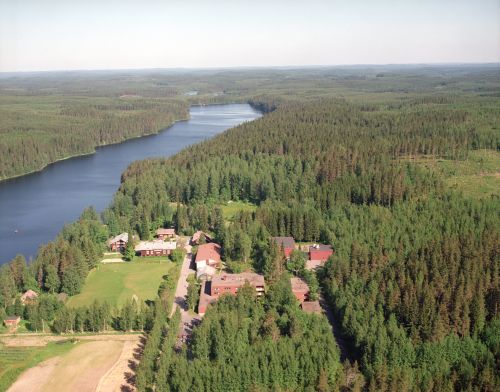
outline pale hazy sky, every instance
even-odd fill
[[[266,0],[204,0],[0,0],[0,71],[16,71],[82,69],[263,66],[461,62],[500,62],[500,0],[322,0]]]

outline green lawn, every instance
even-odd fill
[[[109,259],[122,259],[122,254],[118,252],[115,252],[111,253],[110,251],[110,254],[107,254],[103,255],[103,258],[104,260]]]
[[[75,347],[74,343],[69,340],[64,342],[50,343],[43,347],[6,347],[0,344],[0,392],[5,391],[17,378],[22,372],[49,358],[63,354]]]
[[[435,171],[444,177],[445,184],[451,189],[463,192],[466,196],[475,197],[488,197],[492,195],[500,196],[500,153],[492,150],[476,150],[470,152],[467,160],[456,160],[436,159],[425,157],[421,157],[410,160],[419,165]]]
[[[257,206],[251,203],[240,201],[232,201],[220,206],[222,210],[224,219],[230,222],[238,212],[242,211],[246,211],[253,212],[256,210]]]
[[[146,260],[136,257],[133,261],[121,263],[102,264],[90,272],[86,280],[82,293],[69,298],[67,305],[71,307],[88,306],[95,300],[106,301],[113,306],[121,306],[135,295],[142,301],[149,299],[155,299],[160,284],[164,275],[169,274],[176,274],[175,268],[180,268],[164,257],[151,257]]]

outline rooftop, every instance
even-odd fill
[[[157,250],[172,250],[176,249],[176,242],[172,241],[173,242],[165,242],[161,240],[158,240],[154,241],[141,241],[135,248],[136,251]]]
[[[202,234],[204,235],[206,240],[211,240],[211,236],[208,234],[200,230],[200,231],[195,232],[192,237],[192,241],[194,242],[198,242],[199,241]]]
[[[197,279],[201,278],[204,275],[208,276],[207,275],[211,276],[215,275],[216,271],[217,270],[213,267],[208,265],[203,265],[196,269],[196,275]]]
[[[293,292],[299,292],[308,293],[309,291],[309,287],[307,283],[301,278],[297,277],[292,277],[290,280]]]
[[[127,242],[128,242],[128,233],[122,233],[108,240],[108,244],[120,241]]]
[[[264,277],[258,274],[249,272],[237,274],[226,274],[216,275],[212,277],[212,286],[232,286],[239,287],[244,285],[248,281],[251,285],[255,287],[260,286],[264,286]]]
[[[212,297],[210,294],[211,281],[203,281],[201,288],[199,303],[198,308],[200,313],[201,309],[205,310],[206,309],[208,305],[216,301],[217,299],[216,297]]]
[[[156,232],[157,235],[175,235],[175,229],[173,228],[158,228]]]
[[[273,239],[278,245],[279,246],[284,248],[285,249],[294,249],[295,247],[295,242],[293,237],[273,237]]]
[[[318,250],[323,251],[333,250],[331,246],[332,245],[318,244],[314,244],[309,247],[309,250],[312,251]]]
[[[220,253],[221,255],[221,246],[215,243],[208,243],[199,246],[198,249],[196,256],[195,262],[203,261],[208,260],[214,260],[218,262],[221,258]]]

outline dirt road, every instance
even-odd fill
[[[336,342],[340,350],[340,358],[342,362],[347,359],[350,363],[354,363],[355,358],[354,354],[354,350],[349,344],[343,337],[341,333],[341,329],[337,319],[335,317],[326,300],[322,294],[320,294],[319,302],[332,328],[332,332],[334,336]]]
[[[172,314],[174,313],[177,307],[179,307],[181,312],[181,325],[182,327],[179,333],[179,338],[180,342],[184,341],[190,335],[192,323],[195,320],[199,319],[199,317],[189,313],[186,298],[187,294],[188,282],[187,280],[189,276],[195,274],[196,270],[192,268],[193,258],[192,254],[188,253],[184,259],[176,289],[174,304],[172,308]]]
[[[0,342],[9,347],[27,347],[44,346],[50,342],[63,341],[69,339],[74,339],[78,341],[137,341],[141,335],[135,334],[110,334],[88,335],[48,335],[26,334],[17,334],[19,335],[0,336]]]

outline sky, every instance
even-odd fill
[[[500,62],[500,0],[288,0],[161,0],[0,0],[0,72],[92,69],[188,68],[255,66],[283,66],[428,63],[471,63]]]

